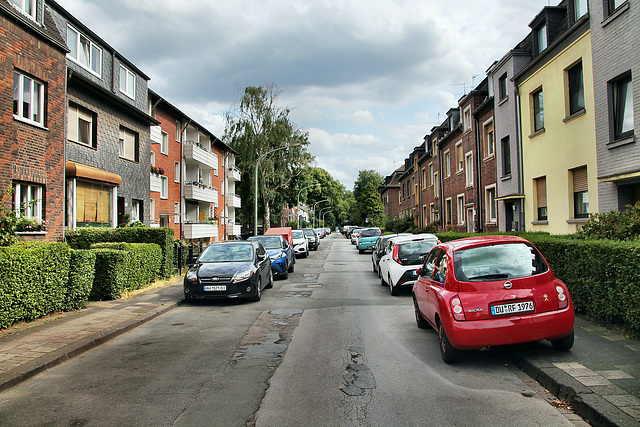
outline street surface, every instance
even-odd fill
[[[410,294],[406,291],[393,298],[372,271],[370,254],[360,254],[348,240],[335,233],[321,241],[320,249],[297,261],[295,272],[265,291],[260,302],[209,302],[183,305],[158,318],[0,394],[0,426],[210,426],[409,426],[413,425],[540,426],[573,425],[543,398],[537,385],[507,363],[504,354],[495,350],[466,352],[458,364],[448,366],[441,361],[436,331],[416,328]]]

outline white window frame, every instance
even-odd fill
[[[161,187],[160,198],[165,200],[168,199],[168,177],[164,176],[160,176],[161,182]]]
[[[37,0],[10,0],[9,2],[21,13],[28,17],[32,20],[36,21],[36,12]],[[31,5],[31,11],[27,10],[29,5]]]
[[[440,195],[439,176],[438,172],[434,172],[434,198],[439,198]]]
[[[94,119],[94,114],[89,110],[76,104],[69,104],[68,133],[67,139],[79,144],[90,147],[94,147],[95,145],[93,129],[94,125],[93,121]],[[88,123],[89,127],[89,142],[80,141],[79,137],[80,133],[80,121],[82,120]]]
[[[474,152],[470,151],[465,154],[465,163],[466,171],[465,176],[466,186],[469,187],[473,186],[474,182],[473,181],[473,153]]]
[[[150,198],[149,213],[149,218],[151,222],[155,221],[155,208],[156,202],[154,198]]]
[[[44,208],[43,199],[44,189],[42,185],[20,182],[16,182],[14,185],[14,202],[16,217],[23,217],[21,210],[22,204],[25,204],[25,218],[35,218],[41,221],[44,217],[43,206]]]
[[[451,156],[450,150],[448,150],[444,152],[444,166],[445,174],[444,178],[449,178],[451,175],[451,166],[450,162]]]
[[[457,224],[460,225],[464,225],[466,220],[466,212],[465,205],[464,194],[458,194],[457,197]]]
[[[132,200],[131,209],[131,220],[132,222],[141,220],[139,216],[140,208],[140,201],[135,199]]]
[[[136,75],[126,67],[121,64],[119,66],[119,88],[120,92],[124,94],[134,100],[135,100],[136,96]],[[133,81],[129,80],[133,78]],[[123,76],[123,71],[124,73],[124,79]]]
[[[496,184],[485,187],[485,196],[486,216],[488,223],[495,224],[497,221],[497,204],[495,199],[496,197]],[[494,196],[491,198],[491,194]]]
[[[136,145],[137,133],[127,128],[121,126],[119,133],[119,156],[124,159],[136,162],[137,160]],[[127,151],[126,147],[129,141],[132,141],[133,147],[132,151],[133,153],[133,158],[126,157]]]
[[[174,224],[179,224],[180,222],[180,203],[178,202],[174,202]]]
[[[434,184],[434,167],[432,163],[430,164],[429,165],[429,187],[433,186]]]
[[[489,119],[483,123],[483,133],[485,157],[483,158],[487,159],[495,156],[495,128],[493,125],[493,119]],[[491,135],[491,138],[488,136]],[[489,132],[489,128],[491,128]]]
[[[443,226],[446,227],[447,225],[451,225],[453,224],[452,215],[452,208],[453,210],[452,203],[452,198],[450,197],[446,199],[445,200],[445,205],[444,203],[445,209],[445,215],[443,221]],[[447,221],[450,220],[449,224]]]
[[[101,77],[102,67],[103,52],[102,48],[95,44],[87,37],[74,27],[68,24],[67,27],[67,45],[71,51],[67,55],[67,57],[80,66],[96,76]],[[86,40],[88,44],[87,59],[86,57],[87,63],[84,63],[82,59],[78,57],[82,49],[82,42]],[[76,40],[70,40],[70,32],[75,33],[74,38]]]
[[[466,132],[470,131],[472,127],[471,124],[472,120],[471,119],[471,106],[467,106],[464,110],[463,115],[463,121],[464,131]]]
[[[13,117],[17,120],[44,127],[44,118],[45,86],[43,82],[16,71],[14,71],[13,90],[13,96],[14,108]],[[28,85],[28,103],[30,111],[25,112],[25,85]]]
[[[182,126],[180,121],[176,121],[175,136],[175,140],[176,142],[180,142],[181,129],[181,125]]]
[[[156,166],[156,153],[152,151],[150,153],[150,160],[151,166]]]
[[[176,183],[180,183],[180,162],[175,161],[174,164],[174,182]]]
[[[455,144],[455,149],[456,173],[460,173],[465,170],[464,169],[465,162],[464,155],[462,151],[464,149],[460,148],[457,148],[462,146],[462,141],[459,141],[459,142]],[[458,156],[458,153],[461,152],[462,156],[459,160]]]
[[[169,137],[167,132],[162,131],[161,148],[161,154],[168,155],[169,147]]]

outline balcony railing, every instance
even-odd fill
[[[228,168],[227,173],[227,179],[230,180],[237,181],[241,181],[241,174],[240,170],[233,166]]]
[[[193,141],[186,141],[184,147],[184,155],[187,162],[194,162],[205,165],[211,169],[218,169],[218,159],[216,155],[205,149],[203,145],[197,142]]]
[[[241,203],[241,198],[237,196],[233,193],[227,193],[226,198],[226,204],[228,207],[241,208],[242,204]]]
[[[194,200],[212,203],[214,203],[217,207],[218,203],[218,192],[216,188],[208,186],[195,182],[185,182],[184,189],[184,198],[190,200]]]
[[[217,238],[218,236],[218,227],[217,223],[206,222],[202,223],[198,222],[186,222],[183,226],[183,230],[185,239]]]
[[[154,173],[150,173],[150,191],[153,192],[161,192],[162,190],[162,183],[160,175]]]
[[[239,236],[242,232],[242,226],[240,225],[228,225],[227,228],[227,235]]]

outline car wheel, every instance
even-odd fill
[[[289,273],[293,273],[295,268],[295,264],[296,263],[292,262],[289,267],[288,271]]]
[[[390,292],[392,296],[398,296],[399,294],[399,290],[398,286],[394,285],[392,279],[389,275],[388,282],[390,288]]]
[[[308,249],[305,254],[305,258],[309,257],[310,252],[309,251]]]
[[[429,325],[429,324],[419,311],[419,307],[418,306],[417,301],[414,296],[414,298],[413,298],[415,317],[418,328],[422,329],[426,329]]]
[[[357,249],[359,250],[359,254],[363,254],[364,252],[365,251],[361,249]]]
[[[443,361],[448,364],[457,362],[459,359],[460,351],[454,348],[449,341],[444,328],[441,323],[439,326],[439,334],[440,348],[441,356]]]
[[[567,351],[572,348],[574,341],[574,334],[573,329],[570,334],[570,335],[561,339],[551,341],[553,348],[560,351]]]
[[[266,288],[272,288],[274,283],[274,280],[273,271],[270,271],[269,277],[269,281],[265,287]]]
[[[372,269],[374,273],[377,273],[376,266],[374,261],[372,261]]]
[[[380,273],[379,275],[381,283],[381,286],[387,286],[387,284],[384,279],[384,276]]]
[[[251,298],[252,301],[257,302],[261,300],[261,278],[258,278],[257,286],[256,295]]]

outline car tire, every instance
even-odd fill
[[[288,271],[289,273],[293,273],[295,269],[295,262],[292,262],[289,267]]]
[[[361,249],[357,249],[359,250],[359,254],[363,254],[364,252],[365,251]]]
[[[374,261],[372,261],[372,269],[374,273],[377,273],[376,266]]]
[[[439,326],[439,334],[440,348],[441,356],[443,361],[448,364],[457,362],[459,360],[460,352],[459,350],[454,348],[449,341],[444,328],[441,323]]]
[[[256,295],[251,298],[251,299],[253,302],[257,302],[261,300],[261,278],[258,278],[257,286]],[[272,274],[271,272],[270,274]]]
[[[388,282],[390,290],[391,295],[394,296],[398,296],[399,294],[399,290],[398,286],[394,285],[391,277],[389,276]]]
[[[308,258],[310,253],[308,249],[305,254],[305,258]]]
[[[273,288],[274,280],[273,271],[270,271],[269,277],[269,281],[266,286],[265,284],[265,289]]]
[[[384,279],[384,276],[380,273],[379,275],[381,283],[381,286],[387,286],[387,284]]]
[[[282,275],[282,278],[286,280],[287,278],[288,280],[288,270],[289,269],[285,268]]]
[[[566,337],[557,340],[553,340],[551,341],[553,348],[559,351],[567,351],[571,349],[573,345],[574,341],[574,331],[572,330],[570,334]]]
[[[419,311],[419,307],[418,306],[417,301],[414,296],[413,300],[415,317],[418,328],[423,329],[427,329],[429,325],[429,324]]]

